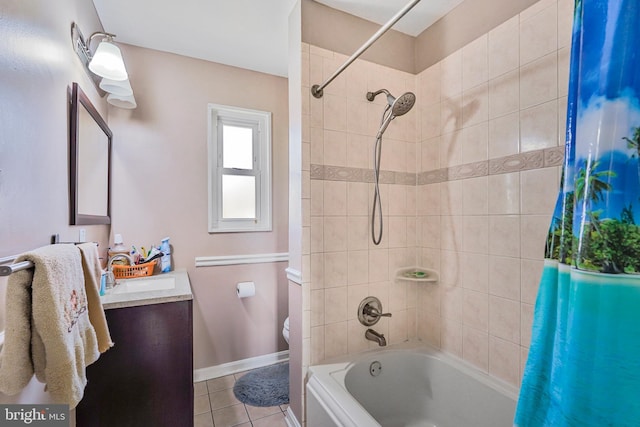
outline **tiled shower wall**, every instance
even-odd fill
[[[557,193],[563,150],[573,1],[567,0],[542,0],[418,75],[421,154],[417,207],[419,242],[422,252],[421,263],[441,271],[440,285],[419,287],[418,336],[514,385],[519,384],[528,351],[533,310],[543,261],[545,239]]]
[[[359,60],[326,88],[322,99],[311,97],[309,82],[321,82],[345,61],[346,57],[313,46],[303,45],[303,142],[305,148],[303,152],[303,199],[309,196],[303,229],[303,272],[305,311],[306,362],[316,363],[325,359],[365,350],[375,345],[364,338],[365,328],[357,321],[357,308],[362,299],[373,294],[380,299],[385,310],[393,313],[393,318],[384,318],[374,328],[384,334],[390,343],[400,342],[416,336],[416,312],[417,288],[406,283],[392,283],[396,268],[415,264],[417,260],[416,199],[416,177],[419,152],[417,141],[417,109],[393,121],[386,132],[383,143],[381,188],[385,232],[382,243],[377,247],[370,241],[369,218],[373,192],[373,146],[386,101],[384,94],[373,102],[366,101],[366,92],[385,88],[398,95],[408,91],[416,91],[414,75]]]
[[[347,57],[313,46],[302,44],[303,194],[303,366],[333,357],[363,351],[376,345],[363,339],[365,328],[358,323],[356,313],[359,302],[369,294],[381,299],[384,309],[394,314],[374,327],[393,343],[416,337],[436,345],[517,386],[529,345],[532,312],[542,265],[544,239],[557,192],[559,169],[562,159],[572,11],[571,0],[543,0],[416,76],[364,61],[358,60],[325,89],[323,99],[311,97],[310,86],[325,80]],[[386,100],[382,94],[373,103],[366,100],[365,93],[385,88],[397,97],[408,90],[417,93],[417,104],[407,115],[396,118],[384,135],[382,161],[382,201],[385,232],[381,246],[374,246],[370,236],[370,210],[373,192],[373,146]],[[420,265],[437,269],[442,277],[438,285],[408,283],[393,279],[398,267]]]

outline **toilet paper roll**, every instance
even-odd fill
[[[255,295],[255,286],[254,282],[241,282],[237,284],[237,294],[238,298],[244,298],[251,297]]]

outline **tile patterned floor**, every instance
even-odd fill
[[[248,371],[200,382],[194,384],[195,397],[194,401],[195,427],[229,427],[233,426],[244,427],[287,427],[285,420],[285,414],[288,405],[269,407],[256,407],[244,404],[235,398],[233,388],[236,380],[248,372]]]

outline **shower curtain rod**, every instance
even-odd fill
[[[328,85],[365,51],[395,24],[399,20],[417,4],[421,0],[412,0],[386,23],[350,57],[347,61],[330,76],[326,81],[319,85],[312,85],[311,92],[315,98],[320,98],[323,96],[323,89]]]

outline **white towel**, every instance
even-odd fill
[[[84,274],[85,288],[88,303],[89,317],[91,323],[96,333],[100,353],[103,353],[114,345],[110,335],[104,311],[99,294],[100,282],[102,271],[99,261],[99,257],[96,244],[94,243],[84,243],[77,246],[81,253],[83,270]]]
[[[19,393],[26,385],[34,373],[39,381],[45,383],[54,401],[58,403],[67,403],[73,409],[83,396],[86,379],[85,367],[98,359],[99,355],[96,334],[90,322],[80,252],[74,245],[59,244],[43,247],[19,256],[15,262],[28,260],[34,263],[34,269],[21,271],[12,274],[8,281],[6,297],[6,312],[5,341],[0,358],[0,391],[10,395]]]

